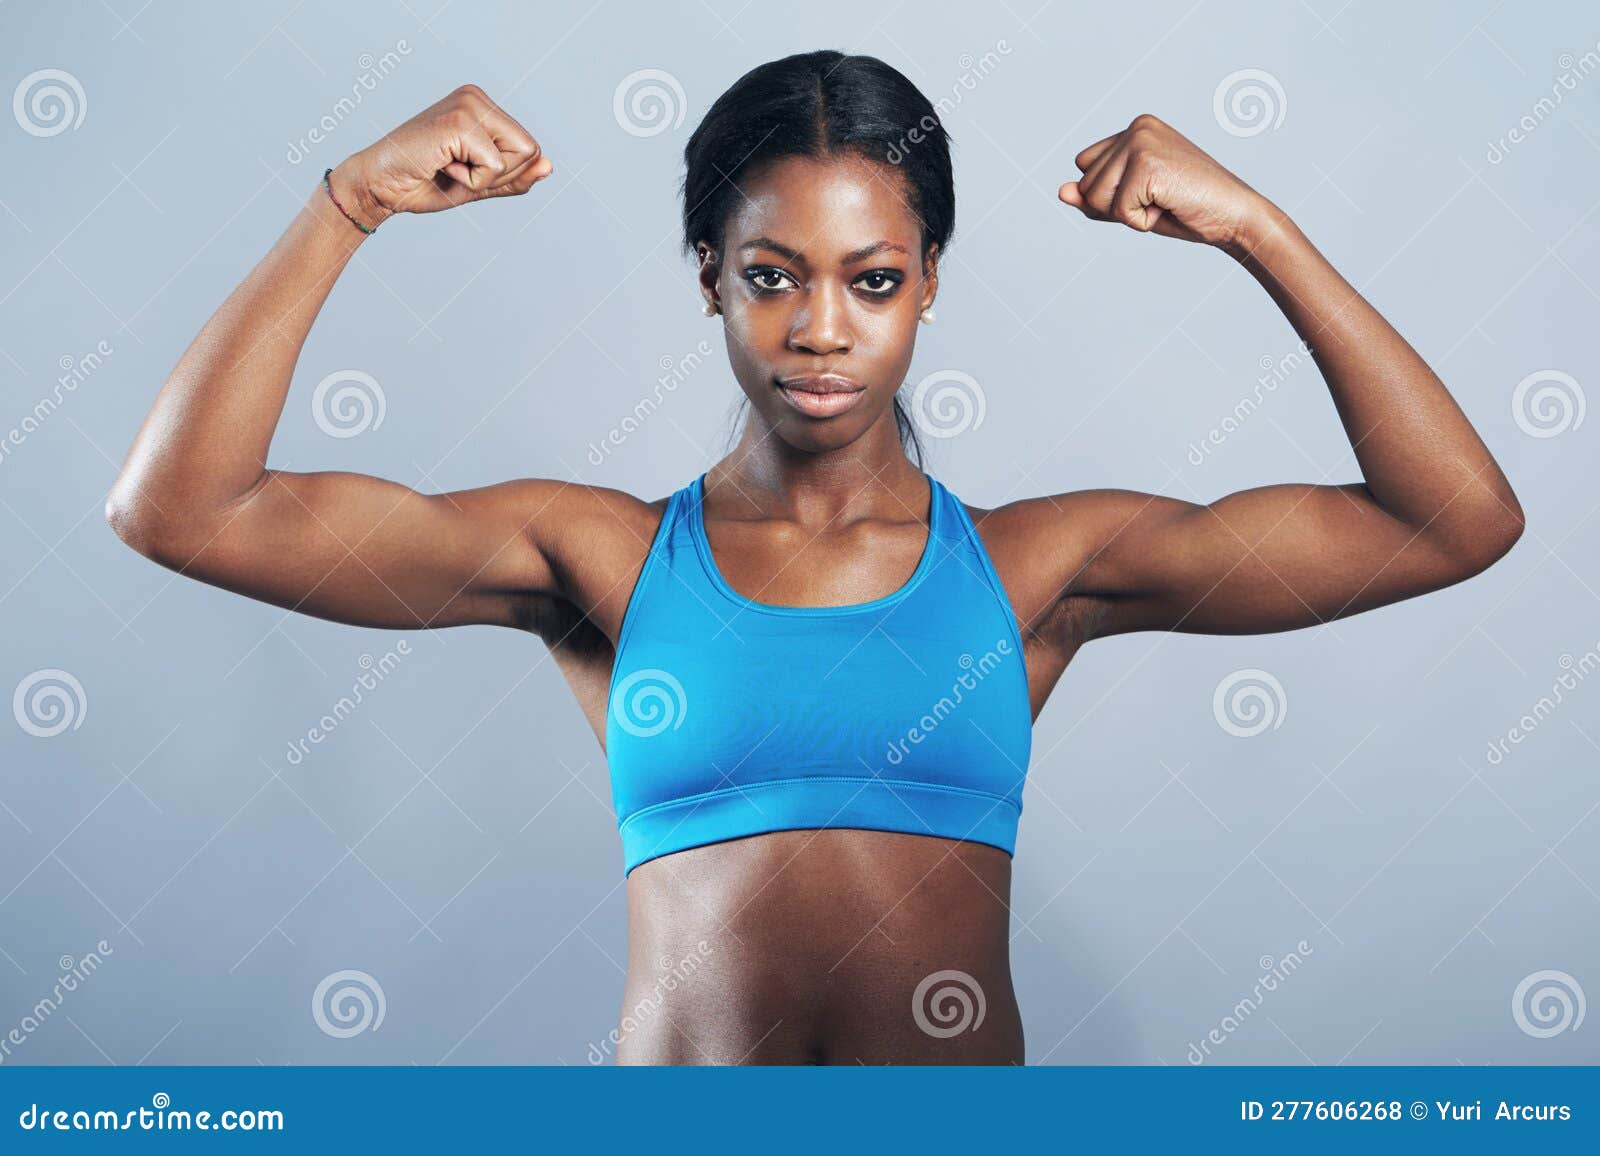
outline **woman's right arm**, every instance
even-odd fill
[[[531,594],[559,594],[544,532],[570,520],[585,488],[536,478],[431,496],[377,477],[339,471],[293,472],[266,468],[267,454],[304,341],[332,285],[366,236],[342,215],[319,185],[276,244],[206,323],[161,389],[108,496],[105,517],[120,537],[139,552],[188,576],[307,614],[361,625],[419,628],[482,622],[513,624],[519,603]],[[329,180],[345,209],[371,228],[395,212],[430,212],[486,197],[522,194],[552,170],[532,136],[475,86],[465,86],[336,167]]]

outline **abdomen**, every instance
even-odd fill
[[[620,1063],[716,1064],[887,1063],[1022,1063],[1024,1038],[1008,971],[1010,857],[998,848],[979,843],[889,832],[835,828],[775,832],[711,844],[654,859],[628,876],[630,968],[611,1057]]]

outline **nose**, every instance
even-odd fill
[[[791,326],[789,346],[792,350],[821,354],[847,352],[854,346],[848,316],[848,303],[844,289],[829,283],[810,287],[806,292],[805,302],[796,312]]]

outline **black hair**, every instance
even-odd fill
[[[848,154],[893,165],[904,174],[910,208],[921,224],[922,258],[937,243],[942,254],[954,229],[954,185],[949,138],[932,104],[901,72],[875,57],[821,50],[787,56],[749,70],[717,98],[688,139],[684,152],[682,245],[691,255],[700,240],[722,250],[725,222],[741,195],[737,186],[742,175],[763,164],[787,156],[822,157]],[[923,450],[906,407],[896,395],[893,408],[903,447],[912,448],[920,468]]]

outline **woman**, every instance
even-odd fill
[[[494,622],[539,634],[550,647],[607,753],[627,872],[630,960],[616,1059],[629,1063],[1023,1063],[1025,1046],[1007,959],[1010,868],[1033,721],[1076,650],[1089,640],[1144,629],[1230,634],[1293,630],[1435,590],[1484,570],[1520,537],[1523,515],[1507,480],[1439,379],[1275,206],[1151,115],[1083,149],[1059,199],[1091,218],[1220,248],[1251,271],[1314,352],[1366,480],[1346,485],[1281,484],[1234,493],[1207,504],[1103,488],[970,508],[907,458],[909,423],[900,402],[919,321],[930,321],[954,207],[948,141],[931,105],[900,73],[874,58],[814,51],[766,64],[743,77],[714,104],[686,146],[684,241],[697,257],[706,313],[721,316],[733,373],[753,409],[736,449],[668,497],[653,501],[570,481],[527,479],[432,495],[371,476],[268,469],[265,458],[303,341],[334,281],[371,231],[396,212],[426,213],[527,190],[554,170],[530,134],[477,87],[465,86],[332,170],[270,252],[210,319],[159,394],[106,505],[108,521],[132,548],[191,577],[322,618],[398,629]]]

